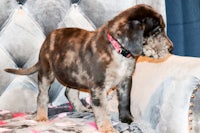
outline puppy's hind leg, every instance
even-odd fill
[[[132,78],[130,77],[128,78],[127,78],[122,82],[118,85],[118,89],[117,90],[118,94],[119,106],[118,105],[119,113],[119,117],[122,122],[129,123],[129,124],[134,121],[134,119],[131,114],[130,109],[130,94],[132,83]]]
[[[36,120],[39,121],[47,121],[48,119],[48,104],[49,100],[48,91],[52,82],[53,82],[54,78],[53,71],[52,73],[49,69],[49,71],[39,71],[38,74],[38,79],[39,93],[37,99],[37,113]]]
[[[73,106],[76,111],[81,112],[92,112],[92,110],[88,108],[83,105],[79,98],[79,94],[80,92],[81,91],[70,88],[67,87],[65,93],[65,94],[69,101]]]

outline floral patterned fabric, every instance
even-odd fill
[[[13,113],[9,111],[5,111],[1,110],[0,113],[0,132],[11,133],[97,133],[98,131],[97,127],[94,120],[94,116],[93,113],[85,112],[79,113],[81,112],[75,112],[70,104],[65,104],[60,106],[54,107],[49,107],[49,121],[45,122],[39,122],[35,121],[35,112],[34,114],[26,113]],[[144,132],[140,129],[138,124],[134,123],[130,125],[129,125],[125,123],[121,123],[118,119],[117,113],[112,112],[112,123],[115,129],[120,132],[123,133],[129,132],[132,133],[142,133]]]

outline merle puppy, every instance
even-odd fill
[[[100,132],[105,133],[115,132],[111,124],[109,112],[106,107],[107,103],[106,93],[109,89],[117,86],[119,105],[119,113],[121,121],[130,123],[134,120],[130,112],[130,91],[132,82],[132,75],[134,70],[136,57],[142,54],[144,37],[149,37],[147,36],[159,26],[160,32],[164,33],[164,22],[162,16],[149,6],[145,5],[137,5],[126,10],[118,15],[95,31],[88,31],[76,28],[68,28],[58,29],[54,31],[49,35],[48,35],[41,48],[38,62],[32,67],[25,69],[5,69],[7,72],[24,75],[32,74],[38,71],[38,80],[39,92],[37,102],[38,105],[37,110],[37,115],[36,119],[39,121],[44,121],[48,120],[47,112],[48,94],[48,90],[55,77],[61,84],[74,89],[81,89],[79,88],[89,89],[91,96],[92,107],[97,125]],[[171,47],[171,42],[163,36],[165,43]]]

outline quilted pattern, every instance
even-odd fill
[[[75,4],[72,4],[70,0],[16,0],[18,1],[10,0],[1,0],[0,3],[1,8],[0,9],[0,65],[0,109],[6,109],[12,111],[19,111],[32,112],[36,110],[36,97],[38,92],[37,85],[37,73],[30,76],[23,76],[8,74],[2,70],[6,68],[26,68],[32,65],[37,61],[39,50],[46,36],[54,29],[62,27],[77,27],[84,28],[88,30],[94,30],[106,22],[121,11],[133,5],[140,3],[145,3],[141,0],[126,0],[126,2],[123,0],[111,0],[107,1],[97,0],[77,0]],[[58,105],[66,102],[67,100],[64,96],[64,87],[56,81],[51,87],[49,92],[50,98],[50,102],[56,105]],[[164,0],[146,0],[144,2],[152,5],[165,16]]]

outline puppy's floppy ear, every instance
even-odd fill
[[[138,20],[133,20],[129,22],[130,26],[131,29],[138,30],[144,30],[145,28],[143,23],[142,23]]]
[[[142,23],[143,23],[145,28],[144,35],[144,36],[148,36],[149,33],[155,28],[159,26],[161,26],[160,21],[160,20],[154,18],[146,17],[143,19],[142,18]]]

